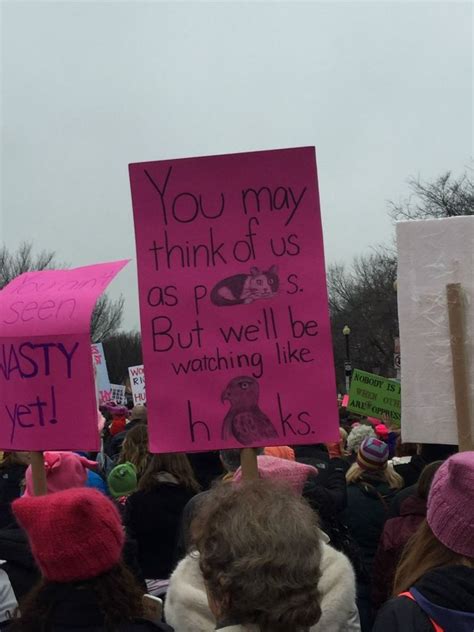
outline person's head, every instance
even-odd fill
[[[221,450],[219,454],[221,462],[223,466],[228,473],[232,473],[236,471],[240,466],[240,449],[228,449],[226,450]]]
[[[31,459],[30,452],[24,451],[14,451],[12,452],[4,452],[3,457],[0,462],[0,468],[7,468],[15,466],[29,466]]]
[[[133,493],[137,490],[138,483],[136,467],[131,463],[127,462],[118,465],[113,468],[109,474],[107,480],[109,491],[112,497],[119,498],[127,496]]]
[[[383,441],[387,441],[387,440],[389,436],[389,431],[388,427],[384,424],[380,423],[375,426],[375,430],[377,437]]]
[[[121,560],[125,536],[117,509],[109,499],[95,490],[84,488],[64,491],[37,497],[24,497],[13,502],[13,511],[17,520],[27,534],[33,555],[44,579],[21,606],[21,631],[49,629],[48,624],[52,609],[59,599],[65,585],[80,588],[89,588],[96,594],[107,625],[111,626],[142,614],[141,593],[129,571],[122,565]]]
[[[295,453],[293,448],[289,446],[269,446],[264,448],[263,453],[268,456],[273,456],[278,458],[283,459],[294,461],[295,459]]]
[[[376,437],[373,427],[368,425],[360,424],[352,429],[347,438],[347,450],[351,453],[357,453],[361,444],[366,438],[371,437]]]
[[[358,450],[356,462],[351,466],[346,474],[346,479],[349,484],[356,483],[361,480],[368,477],[385,482],[393,489],[401,489],[403,486],[403,480],[400,475],[396,473],[392,466],[388,464],[389,450],[387,445],[382,441],[376,438],[370,437],[363,441]]]
[[[427,517],[405,548],[395,576],[394,595],[407,590],[428,572],[436,568],[451,565],[466,565],[474,568],[474,451],[457,454],[440,465],[434,476],[428,496]]]
[[[431,463],[424,467],[417,484],[417,493],[418,497],[424,500],[428,500],[429,493],[433,479],[438,469],[442,465],[443,461],[436,461]]]
[[[226,450],[220,450],[219,455],[220,459],[223,466],[228,473],[234,473],[240,466],[240,449],[228,449]],[[263,449],[258,447],[257,452],[258,455],[263,454]]]
[[[136,404],[132,409],[130,413],[129,422],[138,422],[146,424],[147,422],[147,408],[142,404]]]
[[[152,455],[147,469],[139,481],[138,489],[141,491],[149,491],[162,481],[174,481],[192,492],[196,492],[200,491],[200,487],[196,480],[189,460],[185,454],[155,454]],[[167,477],[163,477],[162,474],[167,474]]]
[[[319,472],[314,466],[302,463],[265,455],[261,455],[257,457],[259,476],[261,479],[280,484],[292,489],[296,493],[301,495],[308,478],[316,476]],[[239,483],[242,479],[242,471],[240,467],[234,474],[233,481]]]
[[[243,624],[257,624],[262,632],[299,632],[317,623],[321,615],[319,590],[321,550],[316,515],[302,498],[278,484],[260,480],[239,485],[220,485],[210,492],[200,507],[192,529],[212,612],[218,621],[231,620]]]
[[[78,487],[84,487],[87,480],[87,472],[89,469],[93,470],[97,468],[97,463],[73,452],[44,452],[44,464],[45,468],[48,493],[52,493]],[[26,484],[25,496],[34,496],[32,470],[31,465],[27,469],[25,474]]]
[[[127,433],[123,443],[118,462],[120,464],[127,463],[132,463],[136,468],[138,479],[143,475],[147,468],[151,459],[151,454],[149,453],[148,440],[148,430],[146,424],[140,424],[130,429]]]

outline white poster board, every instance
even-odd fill
[[[469,389],[468,398],[471,403],[471,420],[474,392],[474,216],[397,223],[398,259],[398,299],[400,336],[402,392],[402,436],[404,442],[443,443],[458,444],[446,289],[448,283],[461,283],[464,296],[467,368]]]
[[[99,405],[101,405],[112,399],[111,387],[102,343],[96,343],[91,345],[92,349],[93,364],[95,368],[95,372],[97,385]]]
[[[124,385],[111,384],[111,399],[121,405],[126,405],[125,387]]]
[[[146,403],[146,393],[145,384],[144,365],[137,365],[128,368],[129,374],[131,387],[134,405]]]

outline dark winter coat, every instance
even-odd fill
[[[409,463],[404,463],[394,466],[395,471],[403,478],[404,482],[404,487],[408,487],[416,484],[424,468],[427,464],[427,461],[420,455],[414,455]]]
[[[207,451],[209,452],[195,453],[189,453],[187,456],[191,464],[196,479],[203,490],[209,490],[214,481],[222,477],[224,473],[224,471],[218,451]]]
[[[472,632],[474,628],[474,569],[463,566],[448,566],[427,573],[410,591],[416,596],[416,603],[405,597],[397,597],[386,604],[377,617],[373,632],[434,632],[434,626],[430,623],[430,618],[441,627],[444,632]]]
[[[155,487],[149,491],[139,491],[131,495],[128,499],[125,507],[124,522],[128,535],[137,542],[138,552],[138,562],[144,577],[148,579],[168,579],[177,562],[177,546],[183,511],[185,506],[193,495],[192,491],[180,485],[171,483],[157,483]]]
[[[372,596],[374,608],[378,609],[390,598],[396,569],[404,547],[423,521],[426,515],[426,501],[418,496],[410,496],[401,503],[400,516],[386,521],[378,547],[373,570],[373,587]]]
[[[94,592],[86,589],[82,590],[69,586],[63,586],[57,603],[51,615],[51,632],[66,632],[70,631],[81,632],[105,632],[104,621],[104,616],[98,605],[97,598]],[[139,619],[132,622],[126,622],[113,629],[117,632],[173,632],[172,628],[163,623],[158,625]],[[14,628],[21,630],[21,626],[18,628]]]
[[[17,465],[11,465],[7,467],[0,468],[0,529],[9,525],[13,519],[11,509],[11,503],[21,495],[21,484],[25,477],[27,466],[19,464]]]
[[[342,513],[342,518],[359,547],[363,562],[368,573],[372,573],[372,568],[379,540],[387,517],[388,507],[395,490],[391,489],[387,483],[367,474],[356,483],[350,484],[347,490],[348,498],[347,509]]]
[[[322,518],[329,515],[334,515],[344,510],[347,504],[347,487],[345,477],[347,465],[343,459],[338,458],[330,459],[327,448],[318,444],[305,446],[295,446],[295,461],[314,466],[318,471],[318,475],[310,479],[303,491],[303,495],[321,515]]]
[[[14,524],[8,528],[0,530],[0,559],[5,560],[5,564],[2,565],[2,569],[6,572],[8,576],[18,602],[33,588],[40,578],[40,574],[30,550],[28,539],[24,531]]]

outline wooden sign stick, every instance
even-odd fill
[[[465,351],[465,340],[462,292],[461,283],[446,285],[449,323],[451,351],[453,368],[453,376],[459,451],[468,451],[473,449],[471,416],[468,396],[469,388],[467,366]]]
[[[252,448],[243,448],[240,453],[241,458],[242,480],[247,481],[258,480],[259,476],[258,470],[257,451]]]
[[[37,496],[47,495],[47,488],[46,473],[44,465],[44,456],[43,452],[31,452],[31,461],[32,475],[34,495]]]

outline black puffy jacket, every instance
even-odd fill
[[[26,465],[17,464],[0,468],[0,529],[8,526],[13,520],[13,516],[11,510],[11,503],[21,495],[21,484],[25,477]]]
[[[47,629],[53,632],[105,632],[104,615],[98,605],[97,597],[92,590],[79,590],[65,585],[59,589],[58,600],[50,616]],[[120,624],[114,628],[114,632],[174,632],[171,627],[163,623],[156,625],[146,620],[138,619]],[[20,625],[14,629],[21,631],[21,619]]]

